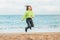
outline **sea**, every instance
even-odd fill
[[[60,32],[60,15],[34,15],[36,16],[32,19],[34,24],[34,28],[33,26],[31,30],[29,29],[28,28],[28,32]],[[14,33],[21,32],[19,33],[24,32],[25,32],[25,27],[27,27],[27,25],[26,20],[21,21],[23,20],[22,19],[23,15],[0,15],[0,33]]]

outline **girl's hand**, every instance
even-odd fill
[[[31,16],[31,18],[35,18],[33,17]]]
[[[32,16],[31,14],[31,18],[34,18]]]
[[[24,19],[20,20],[23,21],[23,20]]]
[[[21,19],[22,22],[24,19]]]

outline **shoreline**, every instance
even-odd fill
[[[0,33],[0,40],[60,40],[60,32],[36,32],[38,33],[34,32],[36,33]]]

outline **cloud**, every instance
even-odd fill
[[[54,13],[60,13],[60,0],[28,0],[30,1],[26,0],[0,0],[0,14],[24,14],[25,9],[25,5],[31,5],[33,8],[34,13],[37,14],[48,14],[51,13],[49,14]]]

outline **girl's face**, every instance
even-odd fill
[[[32,7],[30,6],[27,8],[30,10],[32,10]]]

